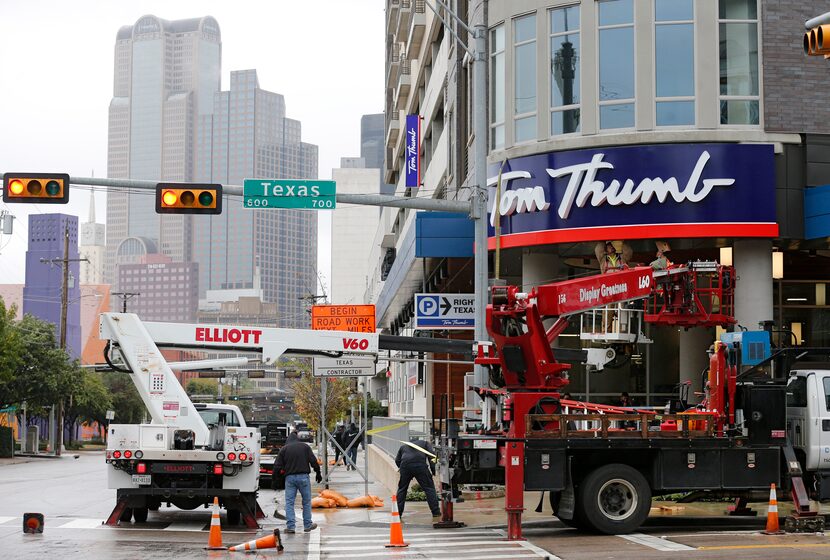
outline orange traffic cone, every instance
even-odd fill
[[[218,497],[215,497],[212,508],[211,524],[210,528],[208,545],[205,549],[209,550],[224,550],[228,548],[222,545],[220,517],[220,511]]]
[[[404,542],[403,538],[402,529],[397,503],[396,495],[392,495],[392,520],[390,526],[390,543],[385,546],[389,548],[393,547],[397,548],[407,547],[410,545]]]
[[[245,543],[230,547],[228,551],[241,551],[246,552],[269,548],[277,548],[278,551],[282,552],[284,548],[281,541],[279,529],[274,529],[273,534],[253,540],[249,541]]]
[[[771,484],[768,510],[766,528],[763,532],[764,534],[771,535],[783,534],[785,532],[780,530],[777,504],[776,487],[775,483]]]

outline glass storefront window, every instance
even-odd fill
[[[634,126],[634,106],[633,102],[635,94],[634,49],[633,0],[600,0],[599,5],[599,85],[600,129],[629,128]]]
[[[555,135],[580,132],[580,98],[579,81],[580,35],[579,6],[570,6],[550,10],[551,80],[551,135]]]
[[[756,125],[760,123],[757,0],[719,0],[720,86],[721,124]]]
[[[692,0],[655,0],[655,77],[656,99],[656,125],[662,126],[695,125],[694,99],[695,90],[694,69],[694,14]]]
[[[492,149],[500,149],[504,147],[505,93],[505,40],[504,25],[499,25],[490,31],[490,48],[491,52],[490,61],[490,118],[491,136],[490,141]]]
[[[532,140],[536,138],[536,86],[537,82],[536,45],[536,14],[530,14],[513,20],[514,72],[514,137],[516,143]]]

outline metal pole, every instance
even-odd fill
[[[368,480],[369,476],[367,436],[366,433],[368,430],[368,399],[367,382],[364,380],[363,387],[364,398],[363,405],[363,436],[364,458],[364,495],[368,495],[369,489],[369,484]]]
[[[485,327],[485,313],[487,302],[488,280],[488,235],[487,212],[488,205],[487,176],[487,145],[489,133],[487,120],[486,85],[486,70],[487,58],[485,8],[486,0],[476,0],[470,7],[470,13],[475,19],[475,33],[473,69],[473,98],[474,134],[475,186],[472,205],[475,224],[475,242],[474,273],[475,295],[475,326],[474,335],[476,341],[484,341],[488,339]],[[477,387],[489,387],[489,376],[486,367],[474,365],[474,380]],[[486,399],[481,402],[482,412],[482,422],[488,428],[490,413],[490,402]],[[466,407],[474,403],[464,403]]]
[[[322,458],[323,478],[326,490],[329,488],[327,451],[328,441],[326,425],[326,405],[327,381],[325,377],[321,377],[321,420],[319,433],[322,447],[320,454]]]
[[[805,24],[805,29],[809,30],[820,25],[830,23],[830,11],[821,15],[806,21]]]
[[[68,303],[69,256],[69,225],[67,221],[65,225],[62,267],[61,315],[60,316],[60,349],[66,350]],[[61,398],[58,404],[57,421],[57,439],[55,449],[55,456],[61,456],[63,444],[63,399]]]

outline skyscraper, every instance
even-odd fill
[[[64,259],[65,232],[69,233],[69,248],[67,258],[75,261],[69,263],[69,271],[66,349],[72,358],[81,358],[80,299],[78,249],[78,219],[75,215],[57,214],[34,214],[29,216],[28,248],[26,254],[26,281],[23,294],[23,314],[30,314],[54,324],[56,340],[60,339],[60,329],[63,270],[60,262],[43,262],[40,260]]]
[[[105,225],[96,222],[94,189],[90,194],[90,204],[88,221],[81,224],[80,244],[79,249],[82,258],[88,259],[80,265],[80,284],[103,284],[104,259],[106,246],[105,233]]]
[[[309,327],[302,297],[315,293],[317,252],[317,213],[309,210],[256,210],[244,208],[239,197],[225,197],[222,215],[200,216],[194,221],[192,259],[199,262],[200,298],[208,290],[253,288],[255,269],[260,269],[264,301],[276,303],[278,324],[284,327]],[[260,89],[255,70],[232,71],[230,90],[214,93],[212,112],[200,115],[196,145],[196,181],[240,185],[249,178],[317,179],[318,147],[301,141],[301,122],[286,117],[284,96]]]
[[[192,181],[194,172],[194,140],[199,116],[213,111],[213,96],[220,88],[221,66],[221,38],[218,23],[211,17],[169,21],[148,14],[139,19],[134,26],[124,26],[117,32],[114,67],[114,89],[109,111],[108,177],[176,181]],[[152,246],[175,261],[190,261],[191,215],[156,215],[151,197],[146,194],[119,190],[107,193],[107,255],[104,274],[108,283],[116,280],[115,267],[118,262],[138,262],[142,247]],[[123,242],[129,238],[139,238],[127,243]]]
[[[377,168],[379,177],[380,193],[385,194],[394,194],[395,190],[395,185],[385,184],[383,180],[385,136],[385,122],[383,113],[363,115],[361,119],[361,155],[365,160],[367,168]]]

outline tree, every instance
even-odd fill
[[[200,379],[191,379],[186,386],[186,392],[188,396],[199,395],[210,395],[215,399],[218,395],[218,384],[216,379]]]
[[[309,372],[304,372],[301,378],[293,382],[295,410],[312,429],[319,431],[320,425],[321,397],[321,387],[320,378],[313,377]],[[326,423],[329,430],[333,428],[337,420],[350,409],[349,395],[351,392],[350,379],[329,379],[327,384],[326,401]]]
[[[388,413],[388,408],[383,406],[382,405],[380,400],[370,397],[369,396],[368,403],[368,407],[367,414],[368,418],[372,418],[376,416],[386,416]]]
[[[29,410],[35,414],[42,413],[45,408],[60,401],[71,393],[77,366],[63,349],[57,348],[54,325],[30,315],[26,315],[19,321],[13,321],[14,310],[7,310],[4,306],[0,306],[0,337],[4,343],[0,347],[0,362],[2,369],[0,376],[0,394],[5,405],[20,405],[25,401]]]
[[[111,397],[112,403],[112,409],[115,413],[115,422],[126,424],[131,423],[135,424],[141,422],[145,414],[146,410],[145,406],[129,374],[117,372],[110,372],[102,374],[102,381]]]
[[[71,428],[78,422],[97,422],[102,425],[107,424],[106,413],[113,405],[111,397],[100,375],[77,367],[73,377],[75,378],[65,411],[64,420],[64,429],[69,429],[71,443],[74,432]]]

